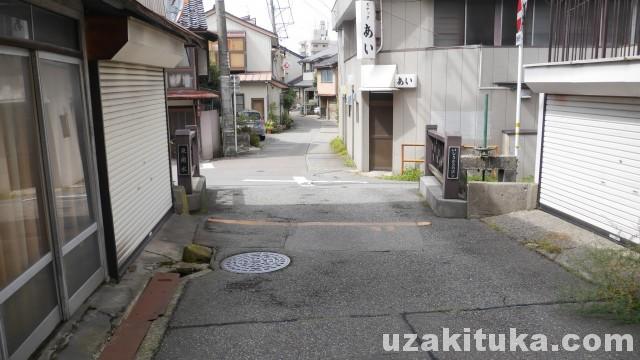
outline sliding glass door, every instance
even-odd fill
[[[30,338],[41,338],[47,335],[61,319],[53,250],[47,217],[45,185],[36,111],[36,103],[33,88],[32,64],[28,53],[22,50],[0,47],[0,319],[0,331],[2,335],[2,352],[15,358],[25,357],[29,352],[26,345]]]
[[[104,277],[101,267],[100,248],[97,235],[97,225],[93,208],[93,200],[91,188],[90,163],[86,111],[83,100],[83,91],[80,60],[55,54],[39,53],[39,75],[47,158],[49,173],[49,184],[54,204],[52,211],[55,215],[54,226],[62,259],[61,265],[64,285],[64,295],[68,301],[68,313],[73,313],[95,287]]]
[[[105,278],[102,263],[102,255],[95,213],[97,190],[93,185],[91,148],[80,59],[47,53],[0,46],[0,359],[25,359],[46,338],[60,321],[71,315]]]

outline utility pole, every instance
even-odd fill
[[[230,86],[230,75],[229,60],[227,44],[226,14],[224,0],[216,0],[216,12],[218,29],[218,50],[220,70],[220,85],[221,95],[222,117],[222,130],[223,150],[224,156],[237,155],[236,147],[234,146],[235,140],[235,128],[233,118],[232,92]]]
[[[270,0],[270,13],[272,25],[273,33],[278,34],[277,31],[276,23],[275,18],[275,11],[274,0]]]

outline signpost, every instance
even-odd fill
[[[357,54],[356,52],[357,59],[375,59],[376,53],[376,42],[375,33],[376,27],[375,4],[373,0],[357,0],[355,4],[356,8]]]
[[[237,155],[238,151],[237,129],[237,111],[236,106],[237,106],[236,102],[237,102],[236,96],[237,82],[237,75],[231,75],[232,84],[233,88],[233,116],[234,132],[235,152]]]

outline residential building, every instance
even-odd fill
[[[337,98],[338,88],[338,77],[337,66],[338,58],[337,53],[332,56],[318,61],[314,65],[316,86],[317,90],[318,104],[320,108],[320,116],[330,120],[338,120]]]
[[[541,208],[589,228],[615,241],[640,244],[640,28],[637,21],[640,17],[640,9],[637,1],[627,0],[611,2],[588,0],[577,2],[562,0],[552,0],[551,5],[551,34],[550,53],[540,63],[526,66],[524,73],[525,82],[539,97],[538,141],[535,178],[539,184],[539,203]],[[572,24],[571,32],[567,32],[567,24]]]
[[[280,50],[283,55],[282,65],[283,73],[283,78],[280,80],[287,84],[291,83],[302,76],[302,64],[299,62],[305,57],[283,46],[280,46]]]
[[[0,5],[0,207],[0,359],[27,359],[62,321],[69,319],[93,291],[108,278],[118,279],[172,208],[171,174],[169,170],[164,68],[177,66],[186,45],[201,38],[164,18],[164,1],[139,2],[126,0],[92,1],[29,1],[5,0]]]
[[[401,159],[402,144],[425,144],[425,125],[438,125],[438,131],[461,134],[466,152],[483,143],[483,98],[489,94],[489,122],[488,143],[503,153],[513,153],[517,75],[516,20],[516,1],[488,0],[386,0],[382,1],[336,0],[332,10],[332,22],[338,34],[338,66],[340,119],[340,132],[357,167],[360,171],[389,170],[399,174],[403,166]],[[525,25],[524,63],[535,63],[547,58],[549,30],[549,6],[546,0],[530,0]],[[523,91],[522,131],[519,171],[519,178],[533,175],[538,111],[538,94]],[[357,10],[370,9],[369,24],[372,43],[368,43],[367,54],[357,46],[365,31],[358,31]],[[424,156],[424,149],[408,149],[404,158],[415,159]],[[408,85],[403,82],[416,80]]]
[[[208,161],[221,153],[221,136],[218,111],[219,95],[209,88],[209,42],[216,42],[218,38],[216,33],[208,31],[206,19],[203,8],[202,0],[185,0],[177,18],[177,23],[204,38],[200,43],[185,46],[182,60],[177,67],[166,71],[166,77],[169,123],[169,134],[173,144],[176,130],[185,128],[190,125],[197,127],[198,143],[200,150],[200,158]],[[175,149],[172,149],[172,157],[175,157]]]
[[[296,89],[299,95],[302,99],[302,110],[303,114],[311,114],[316,106],[320,106],[321,99],[318,96],[318,87],[322,85],[322,95],[324,99],[325,110],[329,100],[332,97],[333,89],[337,84],[337,75],[332,69],[337,66],[335,60],[337,60],[337,50],[334,46],[323,50],[313,55],[306,57],[300,61],[303,73],[302,79],[290,85]],[[325,74],[324,82],[319,77],[322,73],[315,65],[322,63]]]
[[[236,90],[235,106],[237,112],[250,109],[258,111],[266,118],[271,105],[276,107],[275,112],[279,113],[281,94],[282,90],[287,89],[283,74],[282,67],[284,57],[279,49],[277,35],[272,32],[240,18],[227,12],[226,20],[230,68],[231,74],[237,78],[240,87]],[[208,30],[217,32],[217,25],[216,8],[206,11]],[[212,48],[215,53],[210,60],[217,62],[217,45]]]

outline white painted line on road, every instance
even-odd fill
[[[311,187],[313,186],[312,182],[305,177],[301,177],[295,176],[293,178],[295,182],[299,185],[303,187]]]
[[[368,182],[364,181],[335,180],[310,180],[305,177],[295,176],[294,175],[293,180],[275,179],[245,179],[241,182],[253,182],[276,183],[288,183],[297,184],[302,187],[312,187],[316,184],[368,184]]]
[[[201,169],[213,169],[215,168],[213,164],[211,163],[202,163],[200,166]]]

